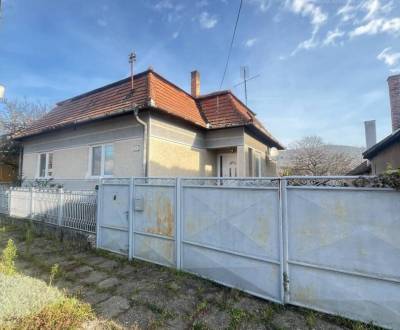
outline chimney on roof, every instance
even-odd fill
[[[386,80],[388,81],[390,100],[391,112],[392,126],[392,130],[394,131],[400,128],[400,74],[395,75],[391,76]]]
[[[191,72],[191,95],[194,97],[198,97],[200,94],[200,73],[196,70]]]
[[[376,124],[375,120],[369,120],[371,121],[366,121],[364,122],[365,130],[366,148],[368,149],[374,145],[376,144]]]

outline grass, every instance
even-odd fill
[[[3,250],[2,255],[0,259],[0,273],[2,273],[6,275],[12,275],[16,273],[15,263],[15,259],[17,255],[17,249],[13,241],[14,240],[9,239],[6,248]]]

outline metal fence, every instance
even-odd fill
[[[260,297],[282,303],[292,304],[394,328],[400,328],[400,247],[398,238],[400,233],[400,193],[390,189],[369,187],[359,188],[351,185],[352,177],[315,177],[309,178],[287,177],[283,178],[232,179],[210,178],[153,178],[103,179],[100,185],[98,209],[97,236],[97,246],[114,252],[187,271],[231,287],[237,288]]]
[[[77,230],[95,233],[96,229],[97,195],[97,191],[65,191],[61,189],[30,188],[18,187],[12,187],[6,190],[0,190],[0,213],[19,218],[28,218],[37,221],[59,226],[72,228]]]

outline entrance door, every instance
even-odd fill
[[[219,157],[219,176],[222,177],[236,177],[237,175],[237,158],[236,153],[230,153],[228,154],[220,154]]]

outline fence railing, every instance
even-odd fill
[[[71,228],[82,231],[95,233],[96,229],[97,191],[65,191],[61,189],[27,188],[12,187],[6,190],[0,190],[0,213],[19,218],[26,218],[58,226]]]

